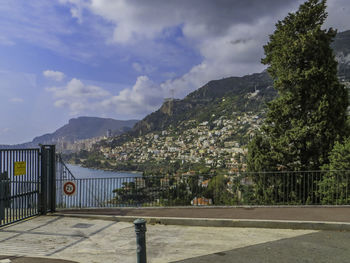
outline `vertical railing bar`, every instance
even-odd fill
[[[97,195],[96,202],[97,202],[96,206],[99,207],[100,207],[100,202],[99,198],[100,198],[99,194],[99,190],[100,180],[99,181],[96,177],[95,180],[94,178],[95,182],[93,186],[94,187],[97,189],[91,193],[94,193],[96,190],[96,197]]]
[[[89,181],[88,187],[89,191],[89,199],[90,199],[92,203],[92,207],[95,207],[95,201],[93,197],[92,198],[91,189],[91,181],[94,179],[90,178],[88,179]]]
[[[78,191],[79,195],[79,208],[82,208],[82,198],[81,200],[82,196],[82,187],[81,180],[77,180],[77,184],[79,188],[78,189],[79,193]]]
[[[100,198],[99,203],[99,207],[103,207],[103,185],[104,179],[101,179],[99,184],[99,192],[100,192],[99,194]]]
[[[286,173],[282,175],[283,177],[283,183],[282,187],[283,191],[282,197],[283,195],[283,205],[284,205],[288,204],[287,199],[288,201],[288,180],[290,173]]]
[[[337,189],[336,191],[337,183],[336,185],[337,176],[337,172],[333,172],[335,173],[334,178],[334,180],[332,182],[333,186],[332,184],[332,196],[333,200],[332,201],[332,205],[336,205],[337,200],[336,199],[336,195]]]
[[[119,189],[119,178],[117,178],[114,182],[112,179],[111,183],[113,184],[112,186],[113,190],[115,189]],[[118,199],[117,201],[118,195],[116,195],[113,201],[113,204],[111,204],[115,207],[119,206],[118,205]]]
[[[105,186],[106,187],[105,183],[106,179],[104,179],[106,178],[102,179],[101,184],[101,190],[100,188],[101,192],[101,201],[100,205],[101,207],[105,207],[105,188],[106,190]]]
[[[31,149],[28,153],[29,161],[29,169],[30,173],[29,177],[30,183],[28,183],[29,188],[29,192],[31,193],[33,192],[32,185],[33,180],[32,179],[32,162],[33,152]],[[28,195],[28,212],[30,216],[32,215],[32,211],[31,208],[32,210],[31,200],[32,194]]]
[[[21,205],[20,212],[20,218],[21,220],[24,216],[24,198],[25,200],[24,196],[21,196],[20,199],[20,207]],[[21,193],[25,194],[25,184],[24,186],[25,176],[27,175],[21,175]],[[22,150],[20,150],[19,153],[19,161],[23,161],[23,155],[24,151]]]
[[[28,199],[30,191],[28,186],[30,179],[30,169],[29,150],[28,150],[24,152],[25,158],[27,161],[26,167],[27,171],[26,179],[27,179],[25,183],[25,189],[26,193],[25,200],[24,199],[25,205],[24,216],[27,217],[28,215],[28,207],[29,209],[28,203],[29,205]]]
[[[15,151],[11,151],[10,154],[11,159],[10,160],[10,164],[11,174],[12,176],[15,180],[16,191],[13,193],[18,193],[18,177],[14,175],[14,169],[13,169],[15,158]],[[14,204],[14,220],[17,220],[18,216],[17,209],[17,198],[13,198]]]
[[[88,207],[89,206],[88,195],[87,186],[88,188],[88,179],[84,178],[85,179],[81,179],[84,184],[84,207]]]
[[[346,189],[346,193],[345,191],[346,198],[345,205],[348,205],[349,203],[348,196],[349,180],[349,171],[345,171],[344,173],[345,173]]]
[[[339,205],[338,201],[339,203],[339,172],[336,172],[336,183],[335,181],[336,185],[336,192],[335,197],[336,195],[336,200],[335,204],[338,205]]]

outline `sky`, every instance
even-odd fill
[[[16,144],[31,141],[34,137],[47,133],[51,133],[68,122],[69,119],[81,116],[93,116],[120,119],[140,119],[159,108],[166,97],[182,98],[211,80],[260,72],[266,68],[259,62],[263,56],[263,45],[267,43],[269,35],[273,33],[277,21],[282,19],[290,12],[294,12],[303,1],[294,0],[102,0],[0,0],[0,144]],[[325,26],[336,28],[340,31],[350,30],[350,0],[327,0],[329,16]]]

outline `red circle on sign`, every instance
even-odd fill
[[[66,182],[65,182],[63,186],[63,190],[65,194],[69,196],[74,194],[76,190],[76,186],[75,183],[74,183],[70,181]]]

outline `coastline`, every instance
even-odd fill
[[[141,171],[137,171],[119,170],[109,168],[93,167],[83,165],[74,163],[67,162],[66,164],[72,165],[75,166],[80,166],[78,167],[89,169],[103,171],[111,172],[124,173],[129,173],[142,176],[143,174],[143,172]]]

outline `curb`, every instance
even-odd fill
[[[165,217],[149,217],[145,216],[141,218],[144,218],[148,224],[157,224],[170,225],[191,226],[214,227],[226,227],[259,228],[284,229],[303,230],[319,230],[342,231],[350,231],[350,223],[334,222],[308,221],[297,221],[275,220],[262,220],[240,219],[223,219],[201,218],[187,218]],[[54,213],[49,216],[58,216],[91,219],[105,220],[121,222],[127,222],[131,223],[136,219],[141,217],[139,216],[119,216],[97,215],[76,214]]]
[[[80,210],[92,210],[90,209],[99,210],[113,210],[117,209],[124,210],[135,210],[141,209],[139,210],[156,209],[194,209],[218,209],[218,208],[222,209],[243,208],[241,209],[262,208],[308,208],[306,209],[315,208],[335,208],[333,209],[342,208],[350,208],[350,205],[222,205],[200,206],[202,205],[194,206],[183,206],[138,206],[134,207],[130,206],[124,207],[87,207],[77,208]],[[63,210],[67,211],[72,210],[76,210],[78,209],[73,207],[71,208],[57,208],[57,211]]]

